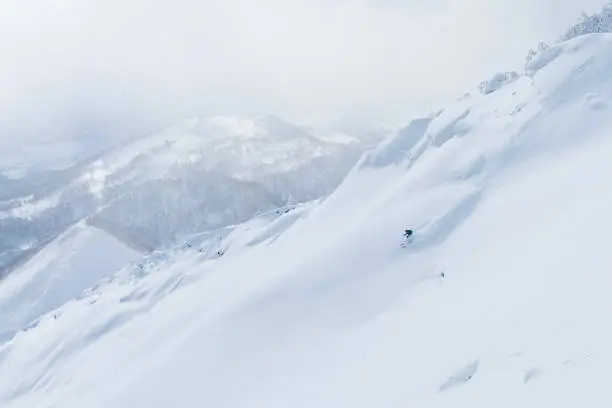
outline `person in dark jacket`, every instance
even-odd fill
[[[408,243],[410,243],[411,242],[413,237],[414,231],[410,229],[406,229],[404,232],[403,237],[403,241],[401,245],[402,247],[406,247]]]

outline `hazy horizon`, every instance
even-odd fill
[[[485,0],[453,1],[345,0],[211,0],[207,1],[113,0],[8,0],[0,8],[0,28],[4,64],[0,64],[0,84],[3,90],[0,100],[0,141],[15,144],[32,137],[38,140],[81,137],[121,139],[191,116],[270,113],[302,125],[331,126],[338,121],[364,123],[408,120],[411,116],[432,110],[470,90],[493,72],[520,68],[527,51],[541,40],[552,41],[585,10],[590,11],[602,5],[602,0],[532,2],[524,0],[490,2]]]

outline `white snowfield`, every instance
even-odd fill
[[[38,170],[19,179],[11,179],[1,175],[5,164],[0,158],[0,277],[11,274],[16,267],[74,224],[85,219],[91,224],[113,235],[130,246],[146,252],[168,247],[186,236],[242,223],[263,212],[288,205],[315,200],[328,195],[339,185],[368,145],[358,139],[327,141],[315,137],[306,131],[270,115],[257,115],[249,117],[208,117],[184,121],[161,132],[133,140],[97,156],[84,159],[71,167],[54,171]]]
[[[530,72],[488,94],[465,97],[437,116],[416,121],[363,158],[336,191],[326,200],[244,224],[219,240],[230,244],[219,258],[193,248],[147,266],[133,265],[50,313],[0,347],[0,406],[8,408],[259,407],[611,407],[608,386],[612,361],[612,330],[609,324],[612,252],[608,235],[612,228],[612,159],[612,35],[585,35],[538,54]],[[415,228],[414,242],[406,248],[399,246],[404,228]],[[213,246],[214,237],[198,245]]]
[[[28,324],[36,324],[37,318],[61,306],[97,283],[101,279],[111,275],[127,263],[140,257],[138,253],[108,234],[94,227],[79,223],[67,231],[25,263],[17,272],[0,285],[0,342],[5,338],[12,337],[15,331],[24,329]]]

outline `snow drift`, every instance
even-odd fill
[[[608,289],[612,283],[608,269],[612,262],[607,236],[612,220],[608,215],[612,200],[607,181],[612,174],[611,104],[612,35],[600,34],[579,37],[552,47],[538,59],[537,69],[487,93],[465,97],[437,115],[415,121],[362,159],[332,195],[295,214],[292,210],[232,231],[235,248],[216,257],[189,250],[141,273],[120,272],[117,277],[59,308],[59,318],[44,317],[35,328],[19,333],[0,349],[0,404],[10,408],[38,406],[87,407],[314,407],[458,407],[485,407],[610,405],[606,386],[612,336],[605,323],[611,304]],[[416,229],[414,242],[407,249],[399,246],[404,227]]]

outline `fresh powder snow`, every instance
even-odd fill
[[[607,324],[610,298],[612,254],[607,234],[612,228],[610,178],[612,174],[612,53],[612,34],[589,34],[556,44],[534,56],[529,72],[463,98],[441,112],[413,122],[363,157],[331,195],[297,207],[288,206],[204,235],[196,235],[185,247],[153,253],[124,267],[109,279],[38,318],[36,325],[20,331],[0,347],[0,406],[10,408],[51,407],[73,408],[192,407],[549,407],[608,406],[611,402],[606,387],[612,356],[612,333]],[[9,278],[27,280],[35,259]],[[412,243],[402,248],[402,232],[409,228],[415,231]],[[230,127],[241,131],[246,125],[239,121]],[[115,244],[95,244],[102,252]]]

